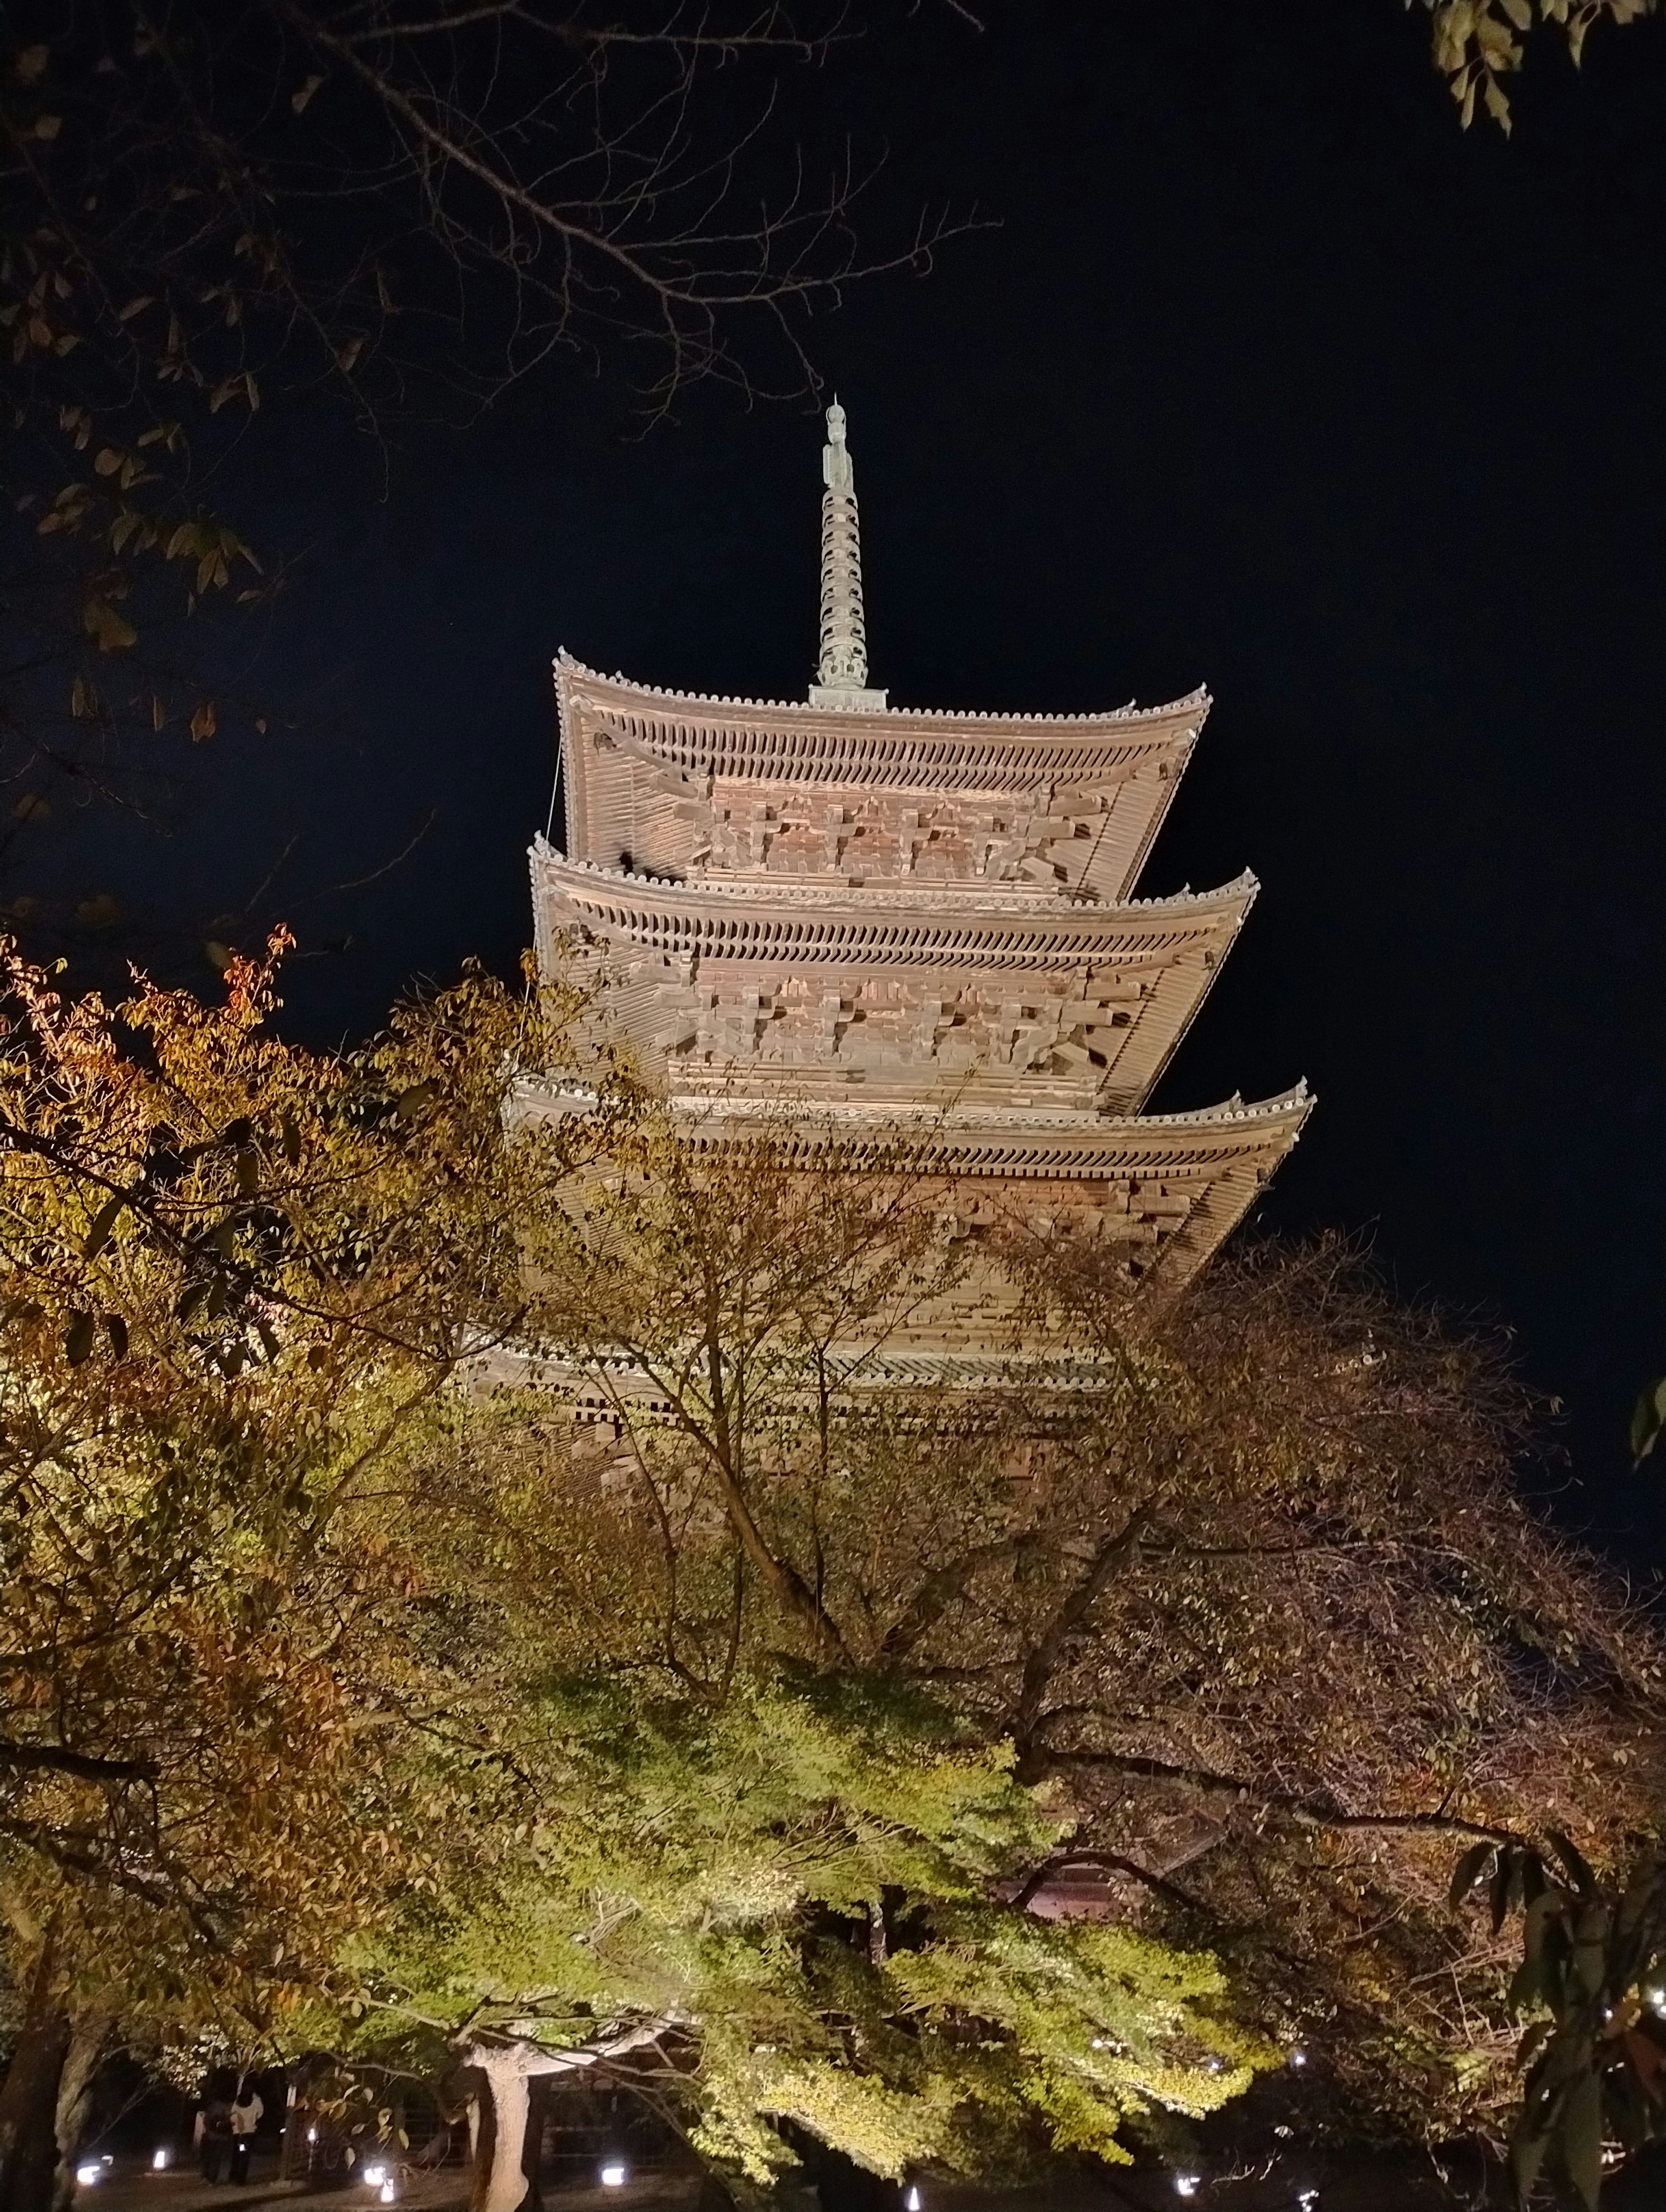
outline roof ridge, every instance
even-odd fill
[[[1187,887],[1175,893],[1105,902],[1061,896],[1057,887],[988,884],[968,878],[943,883],[905,882],[899,878],[844,887],[808,884],[792,877],[721,875],[694,879],[646,875],[562,853],[538,832],[528,851],[536,866],[552,862],[604,881],[658,893],[737,894],[742,900],[775,895],[818,906],[862,899],[869,893],[876,894],[875,903],[894,892],[925,902],[927,897],[989,890],[1012,899],[1015,906],[1050,916],[1082,915],[1097,919],[1125,913],[1197,908],[1240,894],[1251,901],[1261,888],[1259,878],[1246,866],[1233,878],[1201,893]]]

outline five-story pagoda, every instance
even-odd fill
[[[537,840],[531,860],[539,961],[550,973],[563,932],[605,952],[610,1021],[702,1144],[765,1117],[844,1150],[905,1145],[942,1192],[955,1233],[973,1237],[1006,1222],[1104,1240],[1132,1278],[1177,1284],[1205,1262],[1296,1139],[1310,1105],[1304,1085],[1262,1103],[1149,1116],[1141,1110],[1234,941],[1257,888],[1250,873],[1211,892],[1140,900],[1130,896],[1210,704],[1202,690],[1166,706],[1085,715],[1020,716],[893,708],[867,679],[856,498],[842,409],[834,405],[824,457],[820,663],[806,702],[796,706],[681,694],[597,675],[563,653],[556,664],[568,850]],[[976,1354],[1000,1325],[1000,1303],[983,1297],[924,1315],[911,1337],[920,1350]]]

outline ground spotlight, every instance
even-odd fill
[[[79,2165],[76,2169],[76,2180],[79,2185],[90,2186],[100,2181],[104,2176],[104,2166],[100,2161],[88,2161]]]
[[[599,2179],[603,2186],[611,2188],[623,2187],[627,2180],[627,2167],[622,2160],[613,2160],[603,2165],[599,2171]]]
[[[1201,2177],[1193,2173],[1177,2173],[1173,2179],[1173,2186],[1176,2193],[1185,2197],[1191,2197],[1196,2194],[1201,2185]]]
[[[167,2170],[172,2163],[172,2152],[167,2147],[159,2147],[153,2153],[151,2166],[153,2171],[159,2172]]]

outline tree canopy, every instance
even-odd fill
[[[1509,1942],[1455,1917],[1444,1895],[1455,1847],[1544,1853],[1553,1828],[1605,1872],[1658,1816],[1660,1647],[1591,1562],[1547,1536],[1511,1485],[1529,1410],[1491,1347],[1394,1305],[1341,1248],[1247,1249],[1177,1299],[1151,1301],[1067,1236],[964,1235],[905,1146],[860,1156],[762,1121],[744,1139],[672,1120],[590,1034],[578,990],[514,994],[481,976],[407,1007],[362,1051],[310,1055],[271,1035],[275,968],[234,961],[216,1004],[142,984],[117,1013],[13,961],[0,1087],[6,1558],[0,1888],[13,1989],[136,2042],[213,2022],[246,2049],[323,2045],[429,2071],[461,2063],[486,2130],[481,2203],[513,2205],[543,2081],[615,2068],[737,2177],[764,2178],[802,2129],[880,2172],[977,2170],[1052,2143],[1114,2156],[1165,2113],[1203,2114],[1299,2044],[1313,2063],[1281,2092],[1304,2124],[1496,2128],[1510,2098]],[[923,1379],[907,1347],[929,1304],[993,1266],[1015,1286],[1013,1343],[978,1382]]]

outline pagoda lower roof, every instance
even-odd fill
[[[1280,1097],[1249,1105],[1236,1098],[1204,1111],[1142,1116],[967,1105],[926,1105],[671,1094],[666,1102],[682,1139],[696,1153],[719,1159],[762,1142],[790,1168],[905,1176],[978,1223],[1043,1229],[1068,1220],[1134,1255],[1129,1279],[1177,1287],[1201,1268],[1238,1222],[1299,1136],[1312,1102],[1304,1083]],[[514,1085],[505,1109],[509,1126],[567,1119],[589,1111],[596,1094],[582,1086],[526,1076]],[[975,1303],[970,1312],[937,1316],[922,1326],[933,1350],[978,1350],[1003,1313]]]
[[[1056,890],[979,884],[813,886],[758,878],[714,878],[679,883],[566,858],[539,840],[533,852],[535,878],[548,896],[603,934],[683,958],[763,960],[775,966],[818,963],[1043,969],[1176,957],[1204,947],[1219,958],[1231,944],[1259,888],[1250,872],[1213,891],[1111,903],[1065,899]]]
[[[808,1158],[818,1152],[860,1151],[864,1145],[904,1151],[921,1169],[960,1176],[1158,1176],[1207,1173],[1253,1158],[1280,1158],[1296,1139],[1314,1102],[1304,1081],[1274,1098],[1247,1103],[1236,1097],[1213,1108],[1163,1115],[1116,1115],[994,1107],[894,1106],[817,1100],[807,1103],[792,1128],[792,1148]],[[687,1139],[696,1149],[742,1142],[757,1131],[783,1127],[783,1104],[780,1099],[696,1095],[668,1101]]]

